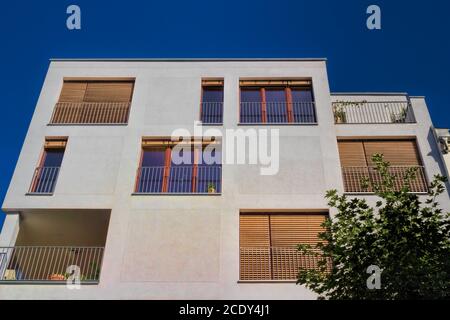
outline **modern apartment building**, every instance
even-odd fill
[[[298,268],[315,268],[318,262],[312,257],[301,256],[294,248],[298,243],[316,243],[322,220],[332,214],[324,197],[326,190],[334,189],[375,202],[375,195],[361,184],[361,178],[378,179],[371,157],[375,153],[383,153],[400,179],[407,168],[416,167],[417,175],[410,189],[422,197],[426,195],[428,184],[435,174],[444,174],[442,157],[424,97],[413,97],[403,93],[330,93],[325,59],[272,59],[76,60],[52,60],[13,176],[2,208],[7,215],[0,239],[0,299],[255,299],[316,299],[316,294],[294,283]],[[225,141],[229,132],[259,132],[266,129],[279,132],[279,166],[275,175],[262,175],[260,166],[250,162],[235,164],[225,161]],[[175,162],[173,133],[181,128],[193,133],[184,141],[183,157],[193,160],[188,165]],[[67,266],[78,266],[81,289],[66,288]],[[216,162],[200,161],[211,144]],[[445,210],[450,210],[450,196],[446,193],[438,199]],[[194,132],[195,121],[202,121],[202,134]],[[217,129],[221,134],[205,134],[206,129]]]

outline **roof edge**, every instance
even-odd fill
[[[408,93],[406,92],[330,92],[331,96],[346,96],[344,95],[353,96],[363,95],[376,96],[396,96],[400,95],[404,96],[408,96]]]
[[[327,58],[50,58],[49,60],[52,62],[104,62],[124,61],[135,62],[211,62],[232,61],[236,62],[241,61],[302,61],[327,61]]]

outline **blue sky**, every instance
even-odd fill
[[[450,127],[450,118],[448,110],[450,82],[450,49],[448,15],[450,11],[450,2],[445,0],[415,1],[398,0],[394,1],[278,0],[238,1],[234,0],[148,1],[41,1],[4,2],[0,9],[1,73],[0,84],[2,100],[1,152],[0,201],[4,199],[48,66],[48,58],[158,57],[327,57],[331,91],[394,91],[426,96],[433,120],[437,127]],[[366,27],[366,8],[373,3],[382,8],[382,31],[369,31]],[[66,27],[66,8],[71,4],[80,5],[82,14],[82,31],[69,31]],[[0,213],[0,226],[3,219]]]

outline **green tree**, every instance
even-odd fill
[[[384,161],[382,155],[377,154],[372,157],[378,174],[381,178],[379,183],[370,185],[379,199],[373,208],[363,199],[350,199],[344,195],[340,195],[336,190],[328,191],[326,195],[330,207],[335,208],[337,212],[335,216],[324,223],[325,231],[318,236],[324,241],[314,246],[299,245],[298,249],[302,254],[318,256],[319,261],[318,268],[314,270],[300,269],[297,283],[304,285],[318,294],[321,299],[450,299],[450,214],[442,212],[436,198],[445,191],[444,185],[446,178],[436,175],[429,187],[429,195],[424,203],[420,201],[418,195],[410,193],[409,182],[416,177],[414,170],[409,170],[403,178],[403,187],[399,190],[394,187],[394,182],[401,178],[389,173],[389,163]],[[370,275],[366,270],[373,264],[381,269],[381,289],[368,290],[367,280]],[[369,181],[363,183],[369,188]]]

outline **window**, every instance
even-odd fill
[[[217,125],[223,123],[223,112],[224,90],[224,82],[222,78],[217,80],[202,80],[202,89],[201,112],[201,120],[203,124]]]
[[[343,176],[345,192],[372,192],[371,183],[381,183],[381,176],[375,169],[375,165],[372,160],[373,154],[383,154],[385,160],[391,164],[390,169],[390,173],[396,176],[394,182],[396,189],[400,189],[403,184],[403,179],[408,169],[413,167],[416,171],[416,176],[410,183],[411,191],[419,193],[428,191],[427,182],[424,168],[422,164],[415,140],[339,140],[338,144]],[[368,188],[364,188],[363,181],[368,179],[370,183]]]
[[[221,152],[219,143],[211,141],[194,141],[184,145],[169,141],[143,140],[143,146],[141,164],[138,170],[135,192],[143,194],[159,193],[182,194],[189,193],[202,194],[214,194],[221,193]]]
[[[322,225],[326,218],[326,214],[316,213],[303,213],[295,214],[273,213],[241,213],[240,218],[240,280],[296,280],[299,268],[317,268],[319,258],[311,256],[301,255],[296,248],[298,244],[306,244],[315,245],[321,241],[318,237],[319,233],[324,231]]]
[[[47,194],[52,194],[54,191],[65,150],[67,139],[65,138],[47,138],[44,146],[44,150],[40,161],[40,165],[36,168],[29,191],[30,193]]]
[[[312,82],[308,80],[240,80],[240,123],[272,123],[276,124],[291,123],[316,123],[316,118],[312,87]]]
[[[106,79],[98,80],[65,80],[63,86],[58,103],[56,104],[50,124],[120,124],[127,123],[134,85],[134,79],[122,79],[110,80]]]

